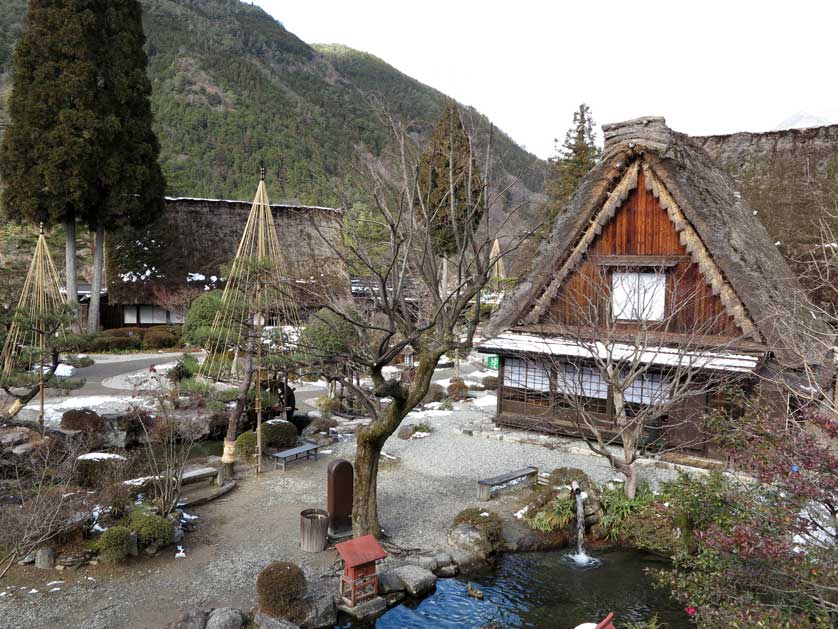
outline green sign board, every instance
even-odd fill
[[[486,365],[488,369],[497,370],[499,369],[499,358],[496,354],[487,356]]]

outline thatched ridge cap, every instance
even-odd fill
[[[234,199],[206,198],[194,197],[169,196],[164,197],[166,202],[177,203],[201,203],[234,205],[240,205],[248,209],[252,206],[253,201]],[[343,208],[335,208],[331,207],[302,204],[272,203],[269,205],[273,209],[310,210],[320,210],[338,213],[344,213]]]

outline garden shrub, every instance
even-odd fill
[[[165,546],[171,543],[174,538],[175,528],[174,524],[162,516],[152,513],[145,509],[135,509],[129,513],[129,521],[132,527],[136,532],[141,543],[147,546],[153,545],[160,546]]]
[[[463,523],[472,525],[480,531],[484,537],[489,547],[491,552],[497,552],[501,547],[503,538],[502,533],[502,525],[501,520],[497,513],[484,510],[480,508],[467,508],[455,516],[452,526],[455,527]]]
[[[142,346],[147,349],[151,349],[168,348],[173,347],[177,344],[178,338],[173,332],[163,329],[152,328],[143,335]]]
[[[281,561],[275,561],[270,564],[258,574],[256,584],[258,605],[260,610],[272,617],[298,622],[303,619],[305,612],[303,597],[306,591],[306,580],[302,569],[293,563]]]
[[[181,332],[183,342],[193,345],[201,345],[209,336],[215,316],[220,307],[222,295],[222,291],[215,290],[203,293],[193,301],[185,318]]]
[[[128,557],[131,546],[131,532],[129,528],[122,526],[110,527],[99,538],[97,546],[99,550],[99,555],[102,560],[109,563],[117,563],[123,561]]]
[[[236,454],[241,457],[251,457],[256,454],[257,446],[257,436],[255,431],[247,431],[240,434],[237,438],[235,444]]]
[[[89,409],[84,408],[82,409],[72,409],[65,412],[62,416],[60,424],[62,429],[74,431],[81,431],[87,433],[95,433],[101,430],[103,426],[103,420],[96,412]]]
[[[497,390],[498,380],[497,376],[487,376],[482,379],[482,384],[486,390],[493,391]]]
[[[423,403],[440,402],[444,400],[447,396],[445,388],[438,384],[432,383],[429,388],[423,399]]]
[[[136,337],[142,339],[147,330],[146,328],[136,327],[122,327],[120,328],[116,328],[108,329],[102,332],[101,336],[114,337]]]
[[[457,378],[451,379],[451,380],[447,389],[448,395],[452,400],[460,400],[465,399],[468,395],[468,388],[463,379]]]
[[[103,335],[95,338],[93,342],[93,350],[106,352],[109,351],[124,351],[141,348],[141,338],[138,336],[117,336]]]
[[[94,342],[97,337],[97,334],[68,334],[64,336],[63,342],[63,346],[75,352],[91,352],[94,348]]]
[[[129,463],[124,457],[119,456],[119,458],[114,458],[110,457],[106,458],[82,459],[77,461],[76,469],[76,473],[79,484],[84,487],[93,488],[100,488],[116,480],[120,480],[125,478],[125,472]]]
[[[341,401],[337,398],[331,398],[327,395],[324,395],[317,398],[316,403],[317,408],[324,414],[328,414],[336,412],[341,409]]]
[[[263,447],[274,447],[278,448],[289,447],[296,445],[299,434],[297,428],[290,422],[279,420],[272,420],[261,425]]]
[[[576,521],[576,502],[574,498],[561,497],[555,496],[545,504],[537,509],[529,509],[524,516],[525,521],[534,529],[547,533],[562,529],[572,522]]]
[[[646,509],[655,501],[655,497],[647,483],[643,482],[638,485],[634,499],[630,499],[625,496],[624,488],[622,483],[606,484],[602,491],[600,498],[603,509],[603,514],[599,524],[606,532],[607,538],[612,541],[623,540],[632,544],[647,547],[641,540],[647,536],[639,536],[638,519],[632,516],[639,513],[643,514],[642,520],[646,520],[652,513]]]

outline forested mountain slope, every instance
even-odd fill
[[[370,55],[339,46],[311,47],[291,33],[261,9],[235,0],[142,0],[157,132],[162,146],[161,160],[171,195],[246,199],[252,195],[259,162],[266,164],[272,199],[327,205],[350,201],[362,184],[355,170],[359,154],[378,156],[391,138],[369,101],[373,95],[394,111],[415,122],[411,129],[421,138],[427,137],[447,97]],[[510,173],[524,178],[506,197],[507,205],[538,196],[543,186],[544,164],[501,133],[495,134],[496,172],[504,180]],[[20,31],[26,0],[4,0],[0,9],[0,94],[8,89],[12,46]],[[479,129],[488,129],[488,119],[466,107],[465,116]],[[4,114],[0,98],[0,124]]]

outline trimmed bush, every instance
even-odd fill
[[[437,402],[441,402],[447,397],[447,393],[444,387],[438,384],[434,384],[432,383],[423,399],[423,403]]]
[[[493,391],[497,390],[498,382],[498,378],[495,376],[487,376],[482,379],[482,384],[486,390]]]
[[[62,429],[76,431],[81,431],[87,433],[95,433],[101,430],[103,422],[100,416],[95,412],[89,409],[84,408],[82,409],[72,409],[65,412],[62,416],[60,424]]]
[[[462,379],[456,378],[450,381],[447,391],[450,398],[454,400],[460,400],[465,399],[468,395],[468,387]]]
[[[289,422],[272,420],[270,423],[263,423],[261,427],[262,433],[262,443],[263,447],[274,447],[278,448],[291,447],[297,444],[299,434],[295,425]]]
[[[160,546],[165,546],[171,543],[174,539],[175,527],[173,523],[163,517],[143,509],[135,509],[129,515],[129,520],[131,528],[135,530],[141,543],[147,546],[153,545]]]
[[[503,541],[501,520],[497,513],[484,510],[480,508],[467,508],[455,516],[452,526],[454,527],[464,523],[469,524],[477,528],[483,535],[491,551],[495,552],[499,550]]]
[[[237,438],[235,444],[236,454],[241,457],[251,457],[256,454],[257,446],[257,436],[255,431],[248,431],[240,434]]]
[[[101,336],[114,337],[137,337],[141,339],[147,331],[147,328],[135,327],[123,327],[119,328],[114,328],[103,331]]]
[[[177,344],[178,338],[174,333],[164,329],[155,329],[153,328],[144,334],[142,343],[143,347],[149,349],[168,348],[173,347]]]
[[[125,337],[127,336],[99,336],[93,340],[93,351],[121,351],[141,348],[141,337],[137,336]]]
[[[203,293],[192,302],[182,327],[182,341],[194,345],[200,345],[208,338],[215,315],[220,307],[222,292],[217,290]]]
[[[260,610],[272,617],[298,622],[303,619],[305,612],[303,597],[306,591],[306,581],[304,573],[297,565],[288,562],[276,561],[270,564],[258,574],[256,584],[258,605]]]
[[[341,401],[337,398],[331,398],[327,395],[324,395],[317,398],[316,403],[317,408],[323,413],[331,413],[339,411],[341,408]]]
[[[102,560],[109,563],[117,563],[126,559],[129,555],[131,544],[131,530],[121,525],[107,529],[101,536],[98,541],[99,555]]]

